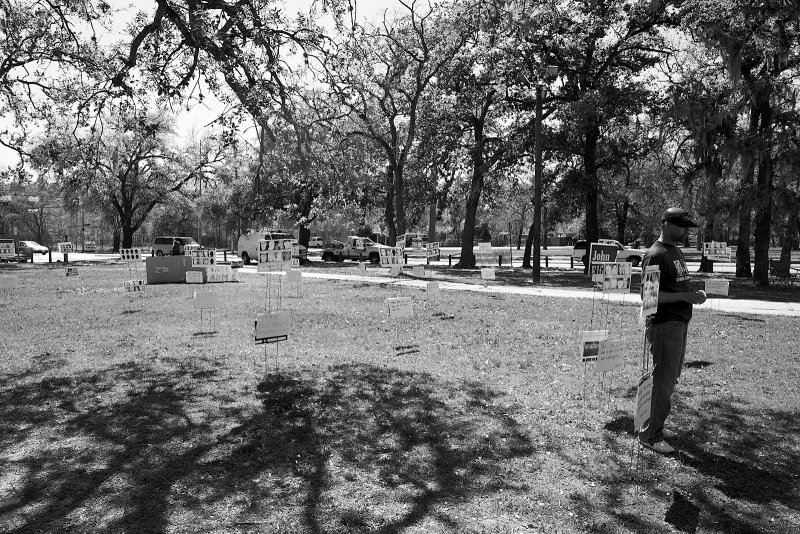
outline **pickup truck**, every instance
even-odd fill
[[[615,262],[629,262],[634,266],[639,266],[646,252],[646,250],[627,247],[621,244],[619,241],[611,239],[599,239],[597,244],[609,245],[616,246],[617,252]],[[585,266],[588,260],[589,244],[584,240],[578,240],[573,247],[572,258],[582,261]]]
[[[380,263],[380,248],[391,249],[391,247],[374,243],[371,239],[364,237],[352,236],[348,236],[344,242],[334,241],[328,244],[323,251],[322,256],[322,261],[341,261],[347,259],[358,261],[369,261],[374,264]]]

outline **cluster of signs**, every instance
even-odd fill
[[[628,262],[597,262],[590,265],[590,273],[592,280],[600,287],[604,293],[629,293],[631,288],[632,264]]]
[[[192,267],[207,267],[215,265],[215,261],[216,249],[201,249],[193,247],[185,249],[185,255],[191,257],[191,263]]]
[[[381,266],[385,267],[389,267],[391,276],[399,275],[402,271],[403,259],[403,247],[394,247],[392,248],[379,248],[379,257]]]

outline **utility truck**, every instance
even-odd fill
[[[374,264],[380,263],[380,249],[390,249],[393,248],[375,243],[370,239],[365,237],[352,236],[348,236],[344,242],[334,241],[328,244],[323,251],[322,256],[322,261],[341,261],[347,259],[357,261],[369,261]]]

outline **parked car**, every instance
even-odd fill
[[[172,255],[172,250],[173,240],[177,239],[181,242],[180,250],[180,254],[184,254],[186,245],[194,245],[198,247],[200,246],[192,237],[170,236],[160,236],[155,238],[151,247],[151,252],[153,256],[157,256]]]
[[[27,255],[31,256],[35,253],[39,253],[43,255],[49,253],[49,248],[38,243],[34,241],[20,241],[18,247],[18,253],[22,255]]]
[[[310,238],[309,243],[309,247],[322,248],[325,246],[325,242],[323,237],[319,236],[314,236]]]

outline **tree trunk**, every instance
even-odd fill
[[[524,254],[523,255],[523,261],[522,268],[532,268],[531,258],[532,254],[533,237],[535,231],[533,222],[532,223],[527,236]]]
[[[483,151],[484,139],[482,129],[482,125],[479,121],[475,121],[474,126],[475,143],[471,154],[473,175],[472,176],[470,192],[467,203],[465,219],[461,242],[461,254],[460,259],[456,266],[458,268],[473,268],[475,264],[473,249],[476,216],[484,181],[484,166]]]
[[[623,201],[621,209],[617,211],[617,240],[625,246],[625,235],[627,223],[628,214],[630,205],[630,199],[626,196]]]
[[[798,223],[800,223],[800,215],[797,202],[796,201],[791,203],[789,212],[784,229],[783,241],[780,260],[782,262],[791,262],[791,253],[798,245]]]
[[[402,235],[406,233],[406,222],[404,208],[404,200],[403,196],[404,188],[404,180],[402,167],[396,166],[393,168],[394,174],[394,185],[395,207],[395,213],[396,235]]]
[[[437,242],[436,233],[437,204],[436,198],[434,198],[430,201],[429,213],[428,236],[428,243]]]
[[[129,222],[123,222],[122,231],[122,248],[133,248],[133,238],[135,230]]]
[[[585,232],[587,244],[587,249],[590,243],[596,243],[599,238],[599,183],[597,173],[597,165],[596,161],[597,153],[597,144],[600,133],[599,128],[595,125],[591,125],[585,133],[584,168],[584,181],[586,212],[585,227]],[[583,271],[588,274],[589,262]]]
[[[385,199],[384,216],[388,234],[388,243],[392,246],[396,246],[397,233],[394,218],[394,181],[393,172],[391,166],[387,166],[387,190]]]
[[[763,144],[759,156],[757,180],[755,225],[754,238],[754,258],[753,281],[760,286],[765,286],[769,284],[768,272],[769,266],[769,251],[771,232],[773,181],[773,164],[771,155],[772,135],[772,111],[768,93],[762,93],[759,100],[760,118],[760,135]]]
[[[704,226],[702,235],[705,242],[714,241],[715,237],[715,217],[717,210],[717,185],[721,176],[722,170],[722,163],[716,158],[707,158],[704,164],[706,177],[705,184],[705,207]],[[699,272],[708,273],[714,273],[713,262],[702,256]]]
[[[746,151],[742,167],[742,177],[737,195],[740,208],[738,228],[736,259],[736,278],[748,278],[752,276],[750,257],[750,242],[753,192],[751,188],[755,170],[755,158],[751,151],[752,146]],[[752,138],[757,132],[759,118],[759,111],[756,105],[752,104],[750,110],[749,133]]]

